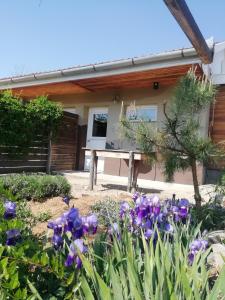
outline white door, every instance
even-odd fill
[[[106,141],[107,128],[108,112],[108,108],[104,107],[98,108],[100,107],[96,108],[91,108],[90,107],[89,112],[87,134],[86,148],[97,149],[105,149]],[[104,170],[104,158],[98,158],[98,172],[103,172]],[[85,170],[89,170],[90,166],[90,156],[85,155]]]

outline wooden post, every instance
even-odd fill
[[[135,162],[134,160],[134,164],[133,179],[131,192],[133,193],[136,192],[137,188],[137,180],[139,171],[139,167],[140,161],[136,160]]]
[[[97,183],[97,171],[98,161],[98,157],[99,156],[95,155],[94,164],[94,185],[98,184]]]
[[[93,190],[94,180],[94,171],[96,152],[95,150],[91,150],[91,155],[90,168],[89,183],[89,190],[93,191],[91,190]]]
[[[128,177],[128,182],[127,191],[130,192],[131,192],[132,187],[133,183],[133,179],[134,163],[134,153],[135,152],[131,151],[129,153],[129,162]]]
[[[52,156],[52,131],[50,131],[48,139],[48,156],[47,160],[46,173],[49,174],[51,173]]]

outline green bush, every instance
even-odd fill
[[[192,212],[192,216],[193,220],[196,224],[201,223],[201,229],[204,230],[210,231],[219,230],[225,229],[225,207],[219,202],[215,200],[212,200],[207,203],[203,205],[202,205],[200,213],[196,211],[196,207],[193,207]]]
[[[32,200],[40,201],[48,197],[61,196],[66,195],[70,193],[70,186],[66,179],[62,176],[56,175],[57,176],[49,175],[38,175],[16,174],[8,175],[0,177],[0,182],[4,188],[8,190],[14,195],[15,195],[20,199]]]
[[[56,133],[58,126],[62,119],[63,115],[63,111],[61,105],[58,104],[47,99],[47,97],[38,97],[29,102],[23,100],[19,97],[13,95],[11,91],[0,92],[0,145],[4,147],[5,152],[9,153],[10,157],[18,157],[26,155],[31,145],[37,138],[42,140],[50,137],[50,133]]]

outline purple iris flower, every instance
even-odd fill
[[[69,196],[64,196],[63,198],[63,202],[65,202],[69,207],[70,197]]]
[[[136,223],[137,225],[141,225],[144,220],[144,219],[147,215],[147,210],[146,209],[143,209],[139,210],[139,211],[136,218]]]
[[[64,264],[65,264],[66,267],[69,267],[73,265],[74,261],[74,256],[69,254],[68,255]]]
[[[87,216],[82,218],[82,221],[84,232],[87,233],[95,234],[97,232],[98,222],[97,216],[95,214],[91,214]]]
[[[79,228],[73,229],[72,232],[73,239],[80,239],[82,237],[84,232],[83,231],[83,227],[82,226]]]
[[[181,201],[178,202],[178,206],[181,207],[189,207],[190,205],[189,201],[187,199],[183,198],[179,200]]]
[[[187,207],[182,206],[179,211],[179,215],[182,219],[187,218],[188,214],[188,210]]]
[[[204,251],[206,250],[208,246],[208,242],[206,240],[198,239],[196,240],[195,240],[191,243],[189,247],[190,249],[190,251],[188,255],[188,260],[190,265],[192,265],[196,254],[200,251]]]
[[[47,228],[52,229],[54,230],[54,234],[60,235],[61,234],[62,234],[63,225],[64,225],[66,220],[62,217],[61,217],[57,218],[57,219],[53,221],[49,221],[47,227]]]
[[[118,237],[116,238],[119,239],[121,238],[119,226],[117,223],[113,223],[109,228],[108,230],[108,234],[109,234],[112,240],[113,236],[114,236]]]
[[[135,192],[132,197],[132,198],[136,203],[136,201],[139,197],[141,195],[137,192]]]
[[[82,265],[82,262],[79,256],[76,256],[75,261],[76,267],[78,270],[81,269]]]
[[[150,239],[151,238],[153,234],[153,230],[151,229],[147,229],[144,234],[144,235],[146,239]]]
[[[7,231],[6,232],[7,237],[6,244],[6,245],[11,246],[11,245],[15,245],[19,240],[21,238],[21,234],[19,230],[17,229],[12,229]]]
[[[82,221],[81,220],[79,216],[79,214],[78,209],[74,208],[71,208],[68,213],[67,218],[67,230],[72,232],[72,231],[74,227],[77,228],[79,227],[78,222],[80,225]]]
[[[169,233],[173,233],[174,229],[172,225],[168,223],[166,223],[165,226],[165,231]]]
[[[158,196],[157,195],[154,195],[150,198],[152,203],[154,206],[160,206],[160,200]]]
[[[63,245],[63,239],[61,235],[55,234],[54,234],[52,238],[52,243],[54,247],[56,250],[60,249]]]
[[[67,218],[67,219],[72,221],[76,219],[79,215],[78,209],[77,209],[73,207],[74,208],[72,208],[68,211]]]
[[[178,207],[176,206],[172,206],[171,209],[171,211],[173,215],[174,222],[178,222],[182,219],[181,218],[179,214],[180,211]]]
[[[128,202],[125,201],[121,203],[120,208],[120,215],[119,213],[121,219],[122,218],[123,218],[129,210],[130,208],[130,204],[129,206]]]
[[[79,239],[76,239],[71,243],[69,253],[65,262],[65,266],[68,267],[75,263],[77,268],[80,269],[82,265],[82,263],[78,255],[77,254],[77,249],[82,253],[86,253],[87,251],[87,247],[84,245],[83,240]]]
[[[4,204],[5,211],[4,214],[4,218],[7,219],[11,219],[16,217],[16,203],[12,202],[7,200]]]
[[[153,213],[156,218],[160,213],[161,207],[158,203],[157,206],[153,206]]]

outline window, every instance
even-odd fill
[[[140,121],[153,122],[157,121],[157,106],[138,106],[132,105],[127,108],[127,111],[126,115],[129,121],[136,122]]]
[[[96,113],[98,114],[93,114],[93,123],[92,136],[95,137],[106,137],[107,128],[107,124],[108,114],[106,113]]]

